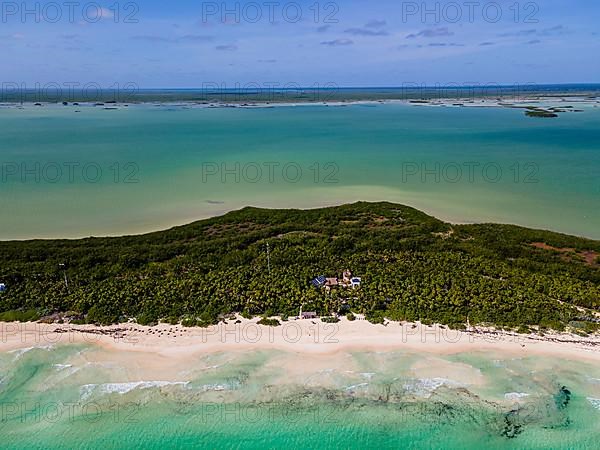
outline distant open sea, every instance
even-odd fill
[[[437,107],[394,103],[283,106],[256,108],[211,108],[169,104],[105,105],[109,107],[47,105],[0,107],[0,239],[14,239],[116,235],[155,230],[219,214],[245,206],[308,208],[364,200],[387,200],[410,205],[447,220],[458,222],[502,222],[546,229],[600,239],[600,110],[596,101],[572,104],[584,112],[566,112],[554,119],[528,118],[522,109],[487,107]],[[546,102],[556,106],[569,106],[559,99]]]

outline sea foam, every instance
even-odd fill
[[[587,399],[595,409],[600,410],[600,399],[595,398],[587,397]]]
[[[507,400],[516,401],[524,398],[529,396],[531,394],[525,393],[512,392],[508,393],[505,393],[504,397],[506,401]]]
[[[369,386],[369,384],[367,383],[359,383],[359,384],[348,386],[344,389],[347,391],[353,391],[358,388],[365,388]]]
[[[414,381],[416,382],[404,384],[404,389],[414,395],[421,397],[428,398],[439,388],[443,386],[450,387],[464,387],[464,385],[452,380],[444,378],[424,378]]]
[[[123,395],[136,389],[145,389],[169,386],[187,386],[190,382],[148,381],[140,381],[136,382],[116,383],[94,384],[87,384],[80,387],[80,395],[82,399],[88,399],[93,393],[98,392],[102,394],[111,394],[115,393]]]
[[[7,353],[15,355],[15,360],[17,360],[25,354],[33,350],[39,349],[42,350],[46,350],[48,351],[54,349],[54,345],[45,345],[43,346],[27,347],[9,351]]]

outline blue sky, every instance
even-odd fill
[[[329,1],[263,2],[221,2],[145,0],[138,2],[98,2],[104,9],[90,7],[85,14],[82,5],[69,7],[59,0],[60,11],[43,1],[37,13],[32,2],[28,2],[31,13],[24,15],[20,2],[3,2],[0,20],[1,81],[31,85],[41,83],[95,82],[104,87],[131,82],[141,87],[201,87],[210,83],[233,87],[250,83],[280,85],[325,86],[401,86],[407,84],[500,84],[600,82],[600,4],[589,0],[521,2],[499,0],[495,2],[443,1]],[[235,11],[237,4],[240,12],[222,15],[224,9]],[[423,18],[424,6],[432,11]]]

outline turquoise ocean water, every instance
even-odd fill
[[[0,432],[3,448],[157,448],[425,448],[478,449],[483,448],[594,449],[600,437],[600,368],[586,363],[535,357],[518,358],[492,353],[468,353],[439,357],[403,352],[368,353],[351,352],[338,355],[329,367],[312,367],[307,363],[299,373],[292,363],[299,355],[268,351],[191,356],[184,367],[178,367],[178,382],[130,379],[126,367],[96,356],[103,350],[90,346],[69,345],[0,354]],[[424,377],[421,371],[428,365],[450,368],[435,377]],[[457,371],[471,375],[457,377]]]
[[[408,204],[449,220],[507,222],[600,238],[600,111],[589,104],[582,113],[566,113],[553,120],[525,118],[522,110],[493,108],[443,108],[380,103],[376,105],[276,107],[252,109],[138,105],[112,110],[51,106],[0,109],[0,239],[84,236],[141,232],[184,223],[248,205],[283,207],[310,207],[362,200],[388,200]],[[600,370],[597,365],[539,357],[513,358],[503,355],[471,353],[434,358],[412,353],[349,353],[335,356],[343,362],[317,368],[306,362],[294,370],[293,355],[272,351],[196,356],[177,371],[177,382],[133,375],[137,371],[98,357],[99,347],[69,345],[0,354],[0,448],[371,448],[595,448],[600,436]],[[440,368],[424,373],[427,366]]]
[[[7,107],[0,109],[0,240],[39,237],[73,237],[144,232],[187,222],[249,205],[271,207],[311,207],[363,200],[386,200],[409,204],[445,219],[462,222],[483,221],[506,222],[600,238],[600,110],[593,105],[577,105],[583,112],[564,113],[557,119],[526,118],[521,109],[429,107],[400,104],[358,104],[341,107],[309,105],[268,108],[191,108],[184,105],[133,105],[112,110],[83,106]]]

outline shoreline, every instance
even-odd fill
[[[221,208],[213,213],[203,214],[195,216],[187,214],[182,214],[182,220],[170,220],[162,222],[158,225],[141,228],[137,227],[119,232],[109,232],[101,234],[88,234],[61,236],[44,236],[16,238],[0,238],[0,242],[8,243],[13,242],[46,241],[62,240],[73,241],[92,238],[123,238],[135,236],[140,236],[163,232],[176,228],[186,226],[197,222],[220,217],[245,208],[253,208],[274,210],[291,209],[307,211],[343,206],[359,202],[369,202],[373,201],[354,197],[346,200],[320,202],[311,206],[303,205],[287,208],[279,204],[271,204],[267,206],[260,204],[235,204],[228,208]],[[521,224],[495,221],[495,222],[466,220],[447,217],[442,211],[433,211],[429,208],[422,205],[416,205],[411,202],[403,202],[404,205],[414,208],[451,225],[466,225],[492,223],[529,227]],[[557,230],[545,230],[559,233],[563,233],[586,239],[595,239],[590,237]],[[382,202],[390,202],[395,203],[394,199],[383,199]]]
[[[506,354],[516,357],[540,356],[555,357],[580,361],[600,362],[600,336],[582,337],[574,334],[553,332],[541,336],[532,334],[524,335],[483,327],[471,327],[464,331],[451,330],[441,325],[428,326],[417,323],[403,323],[387,321],[385,325],[375,325],[361,319],[351,322],[344,318],[336,324],[324,323],[317,319],[290,320],[277,327],[257,325],[258,318],[250,319],[237,318],[235,322],[231,321],[206,328],[185,328],[180,325],[160,324],[154,327],[142,326],[134,323],[106,326],[30,323],[0,323],[0,353],[16,352],[39,348],[52,348],[63,345],[95,345],[109,352],[133,352],[183,361],[192,355],[274,350],[301,355],[319,355],[324,356],[353,351],[382,352],[406,351],[438,356],[482,351]]]
[[[600,237],[595,237],[571,230],[555,228],[545,228],[540,224],[504,220],[500,217],[462,218],[456,216],[431,204],[431,198],[416,195],[412,192],[395,190],[388,187],[372,186],[348,186],[343,188],[346,194],[344,198],[339,198],[313,202],[313,197],[317,197],[318,190],[311,190],[306,192],[314,195],[306,195],[304,201],[294,206],[289,206],[289,199],[278,202],[271,202],[250,204],[244,203],[234,203],[227,207],[225,202],[210,206],[218,206],[218,208],[203,214],[193,214],[188,211],[183,213],[178,217],[169,217],[165,220],[157,220],[154,225],[134,228],[111,232],[82,234],[21,236],[4,238],[0,236],[1,243],[62,240],[74,241],[92,238],[121,238],[134,237],[169,231],[176,228],[190,225],[197,222],[217,218],[247,208],[253,208],[269,210],[291,210],[310,211],[343,206],[361,202],[374,203],[397,203],[415,209],[450,225],[474,225],[489,224],[514,226],[562,234],[588,240],[599,240]],[[374,196],[356,194],[356,192],[368,190],[369,187],[373,188]]]
[[[344,107],[358,105],[371,106],[392,104],[410,106],[431,106],[461,108],[474,108],[481,107],[522,109],[527,105],[547,102],[556,103],[558,109],[560,104],[569,103],[592,105],[596,106],[600,104],[600,93],[593,95],[586,93],[575,95],[571,93],[561,93],[550,95],[543,93],[535,93],[516,98],[512,96],[478,96],[434,97],[378,98],[329,100],[285,101],[269,101],[264,99],[227,101],[217,100],[195,100],[191,99],[171,100],[110,101],[94,100],[69,100],[65,106],[61,100],[53,101],[33,100],[21,102],[13,101],[0,101],[0,108],[9,109],[17,109],[50,107],[63,110],[69,107],[82,108],[94,108],[100,110],[117,110],[124,107],[179,107],[183,109],[219,109],[223,108],[244,109],[263,109],[283,107],[317,106],[326,107]]]

